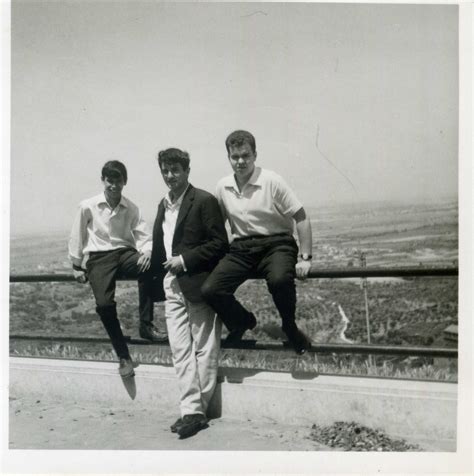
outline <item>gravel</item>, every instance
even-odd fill
[[[328,446],[345,451],[395,451],[399,452],[406,451],[421,451],[421,448],[416,445],[410,444],[403,440],[393,439],[388,436],[381,430],[376,430],[360,425],[355,422],[336,422],[330,426],[319,426],[313,423],[309,439]]]

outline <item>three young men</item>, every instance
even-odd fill
[[[128,178],[125,166],[117,161],[107,162],[102,171],[104,193],[82,202],[74,224],[69,245],[69,253],[76,279],[80,282],[90,281],[96,300],[98,312],[120,360],[119,373],[124,377],[133,375],[133,365],[118,321],[114,296],[116,278],[120,275],[138,278],[139,289],[140,331],[146,329],[154,340],[162,338],[153,328],[153,297],[165,298],[165,315],[173,362],[178,378],[180,393],[180,417],[170,428],[182,438],[193,435],[207,425],[206,413],[216,385],[222,320],[230,331],[225,344],[237,343],[247,330],[256,327],[256,318],[235,299],[234,292],[247,278],[264,277],[282,320],[282,328],[296,352],[301,355],[311,346],[310,340],[298,329],[295,319],[296,298],[295,277],[305,279],[311,267],[312,235],[310,222],[302,205],[280,176],[271,171],[255,167],[257,155],[255,139],[249,132],[238,130],[229,135],[226,140],[227,153],[234,174],[222,179],[217,186],[216,198],[207,192],[193,187],[189,182],[189,154],[173,147],[160,152],[158,156],[160,171],[169,191],[159,204],[151,242],[138,208],[120,193]],[[229,220],[233,238],[230,249],[223,219]],[[298,262],[298,246],[292,236],[296,225],[302,259]],[[85,271],[82,266],[84,254],[90,254]]]
[[[159,204],[153,231],[153,247],[151,267],[159,277],[157,283],[163,285],[166,298],[165,307],[166,322],[173,363],[177,374],[180,391],[180,406],[181,416],[171,427],[171,431],[176,432],[183,438],[193,435],[207,425],[206,413],[216,385],[221,332],[221,323],[213,309],[203,302],[200,290],[202,285],[218,262],[225,254],[228,248],[228,241],[222,216],[216,198],[208,192],[194,187],[188,182],[190,158],[187,153],[178,149],[170,148],[159,153],[158,162],[163,179],[170,191]]]
[[[127,182],[127,170],[123,163],[113,160],[106,163],[102,168],[101,179],[104,189],[102,193],[81,202],[73,224],[69,242],[69,257],[72,264],[75,279],[82,284],[89,281],[96,301],[96,310],[110,338],[113,347],[120,361],[119,372],[122,377],[129,377],[134,375],[134,366],[118,319],[115,298],[116,281],[119,276],[138,279],[140,325],[139,332],[141,337],[154,341],[166,340],[166,336],[159,333],[153,324],[153,289],[149,270],[151,261],[152,241],[138,207],[132,202],[122,195],[122,191]]]

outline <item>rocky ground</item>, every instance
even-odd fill
[[[418,445],[411,444],[403,440],[391,438],[382,431],[371,429],[353,422],[336,422],[332,425],[328,426],[319,426],[315,424],[312,427],[310,438],[317,443],[326,445],[337,450],[350,451],[394,451],[398,452],[407,451],[423,451]]]

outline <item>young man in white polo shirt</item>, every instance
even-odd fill
[[[311,266],[312,236],[311,224],[302,205],[282,178],[274,172],[254,166],[257,156],[255,138],[247,131],[238,130],[230,134],[225,141],[228,155],[234,174],[221,179],[217,186],[216,195],[225,219],[229,221],[233,238],[229,252],[218,264],[201,289],[204,299],[219,315],[230,332],[225,343],[230,345],[239,341],[246,330],[254,328],[256,324],[255,316],[241,305],[234,297],[234,292],[245,280],[256,276],[265,278],[270,292],[282,319],[282,328],[296,352],[301,355],[311,346],[310,340],[297,328],[295,320],[296,298],[295,277],[306,279]],[[301,259],[298,263],[298,247],[293,237],[295,223],[299,242]]]

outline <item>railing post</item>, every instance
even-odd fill
[[[363,277],[361,280],[361,287],[364,292],[365,308],[366,320],[367,342],[370,346],[371,342],[370,319],[369,314],[368,296],[367,291],[367,278]],[[361,268],[366,268],[366,255],[364,252],[360,251],[359,259]],[[373,366],[372,356],[369,354],[368,359],[369,366]]]

